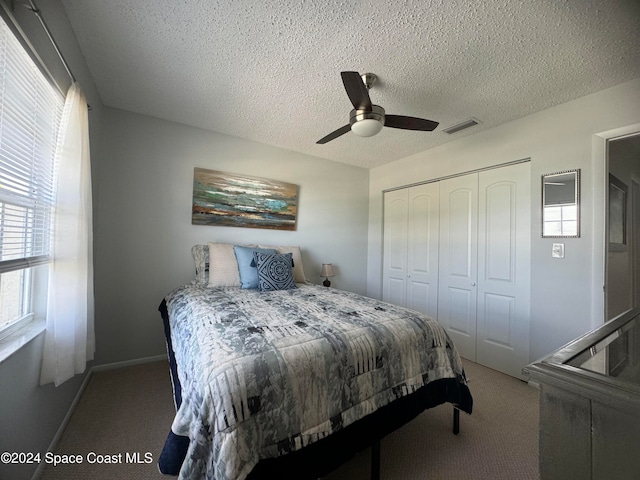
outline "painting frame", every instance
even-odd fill
[[[270,179],[195,167],[193,181],[192,212],[192,225],[199,225],[286,230],[292,231],[296,229],[298,201],[298,186],[294,184]]]
[[[612,174],[609,174],[608,209],[608,239],[610,252],[624,252],[627,248],[627,208],[628,186],[623,182]]]

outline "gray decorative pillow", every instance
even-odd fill
[[[258,275],[258,287],[260,291],[288,290],[297,288],[294,279],[292,272],[292,264],[293,262],[291,253],[281,254],[269,254],[258,252],[254,252],[254,259],[256,264]]]
[[[195,264],[196,275],[195,280],[196,284],[206,285],[208,283],[210,263],[209,256],[209,249],[208,244],[197,244],[192,247],[191,251]]]
[[[293,269],[293,273],[294,279],[296,283],[308,283],[303,269],[303,265],[301,253],[301,250],[299,246],[271,246],[259,245],[260,248],[271,248],[275,249],[278,254],[292,253],[293,263],[294,261]]]

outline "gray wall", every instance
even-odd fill
[[[0,364],[0,388],[1,392],[0,409],[0,452],[39,452],[44,455],[79,389],[84,379],[84,375],[77,375],[59,387],[53,385],[39,386],[40,368],[44,337],[41,334]],[[0,463],[0,479],[25,480],[31,478],[37,466],[36,464],[12,465]]]
[[[369,171],[364,169],[324,160],[241,139],[114,109],[106,108],[104,118],[103,138],[100,149],[106,160],[102,163],[98,182],[99,196],[95,227],[95,246],[97,363],[107,363],[162,354],[165,350],[160,319],[157,308],[164,295],[174,288],[190,281],[195,275],[190,250],[192,245],[211,241],[242,244],[255,243],[301,246],[305,273],[310,282],[318,283],[321,263],[333,263],[336,271],[333,286],[361,293],[366,292],[366,262]],[[297,228],[293,231],[191,225],[193,167],[199,167],[284,181],[299,185]]]
[[[371,170],[369,220],[368,295],[381,297],[382,259],[382,190],[525,158],[531,158],[531,301],[530,360],[541,357],[588,330],[604,319],[603,280],[604,253],[602,249],[604,192],[604,156],[595,159],[595,134],[640,122],[640,78],[569,102]],[[581,168],[581,238],[557,239],[540,237],[541,209],[541,174]],[[565,259],[555,259],[551,257],[552,243],[565,243]]]

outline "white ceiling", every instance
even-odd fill
[[[109,106],[191,125],[357,166],[374,167],[617,84],[640,77],[640,1],[636,0],[367,0],[62,0],[102,99]],[[347,122],[351,105],[339,77],[342,70],[376,73],[379,81],[370,92],[373,103],[383,106],[388,114],[415,116],[440,121],[440,126],[432,133],[384,128],[379,135],[364,139],[349,133],[322,146],[314,142]],[[473,117],[482,124],[450,136],[440,130]]]

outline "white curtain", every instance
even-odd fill
[[[52,262],[49,266],[49,277],[45,344],[40,383],[44,385],[53,381],[56,387],[76,374],[84,372],[87,362],[93,359],[95,342],[94,335],[94,315],[92,233],[92,202],[88,123],[88,110],[85,96],[77,84],[72,84],[67,94],[61,124],[56,153],[58,169],[56,176],[56,197],[52,227],[52,239],[51,250]]]

